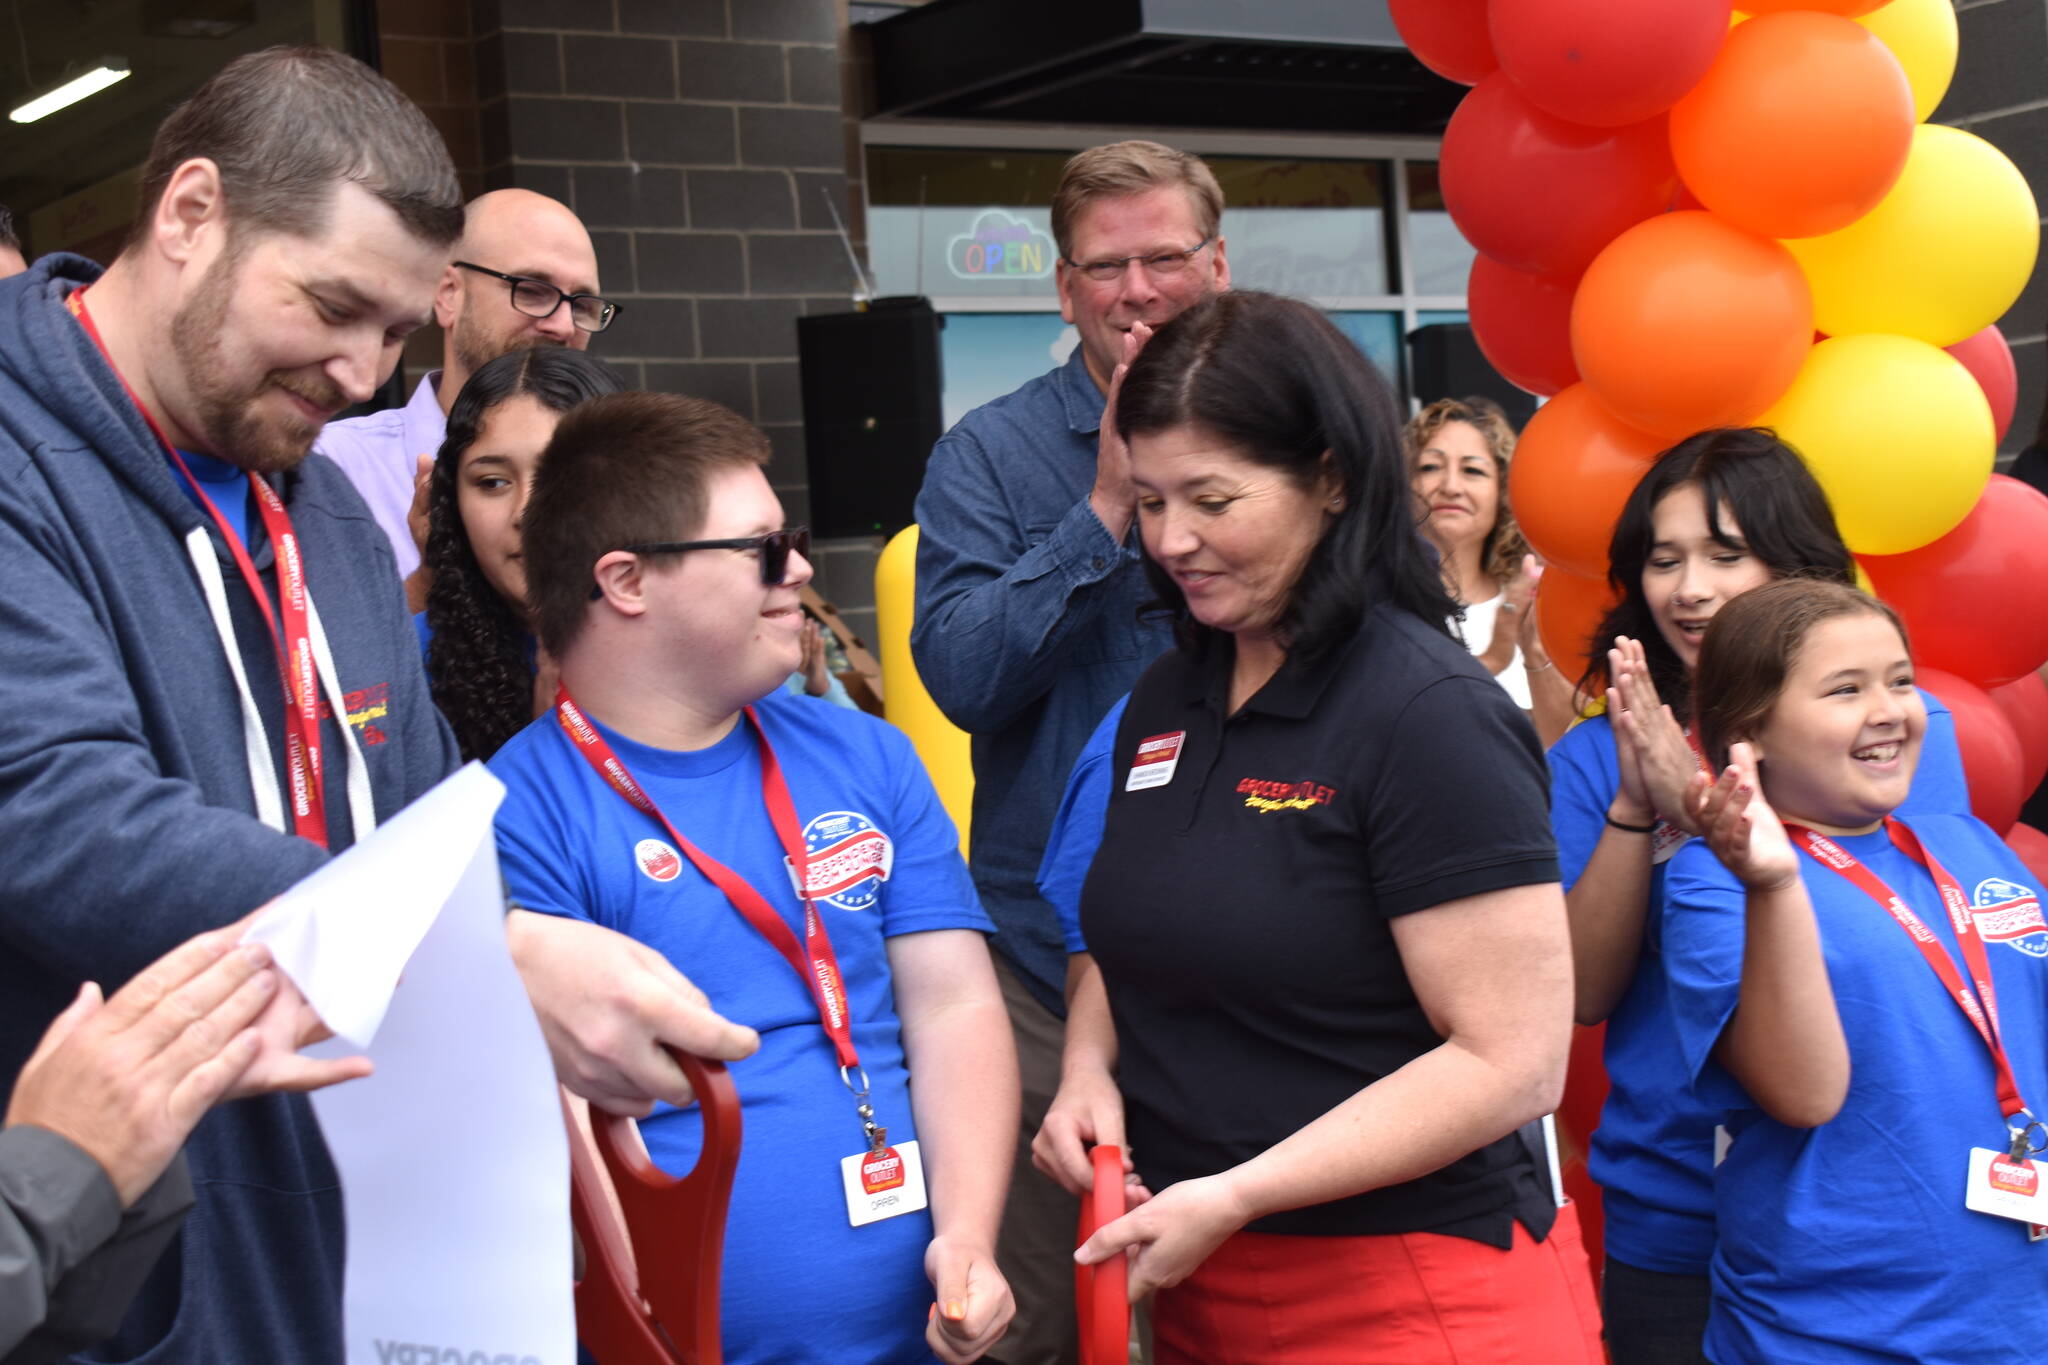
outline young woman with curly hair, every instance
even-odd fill
[[[553,702],[553,670],[538,658],[526,604],[520,526],[535,470],[562,414],[588,398],[622,391],[626,385],[612,368],[578,351],[553,346],[512,351],[477,369],[456,398],[430,484],[429,529],[423,561],[433,574],[426,611],[418,616],[433,698],[451,724],[465,759],[485,759]]]

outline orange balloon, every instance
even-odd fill
[[[1830,14],[1853,18],[1882,8],[1890,0],[1742,0],[1744,10],[1751,16],[1790,11],[1824,11]]]
[[[1535,606],[1539,633],[1550,657],[1567,679],[1575,684],[1586,672],[1595,630],[1618,599],[1605,580],[1585,577],[1547,566],[1539,583]]]
[[[1811,347],[1813,304],[1808,283],[1793,255],[1780,243],[1738,229],[1705,212],[1677,212],[1642,222],[1615,239],[1590,265],[1574,298],[1571,326],[1573,352],[1580,374],[1617,418],[1655,435],[1677,439],[1711,427],[1743,425],[1762,413],[1790,387]]]
[[[1627,498],[1664,445],[1660,439],[1627,426],[1605,409],[1583,382],[1567,388],[1537,411],[1518,441],[1509,467],[1508,501],[1524,537],[1548,565],[1596,578],[1605,576],[1613,527]]]
[[[1915,121],[1912,88],[1897,58],[1871,30],[1838,15],[1790,11],[1754,19],[1729,34],[1712,69],[1672,110],[1670,124],[1673,153],[1684,181],[1707,209],[1735,225],[1768,238],[1819,236],[1846,227],[1878,205],[1904,169]]]

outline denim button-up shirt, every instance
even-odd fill
[[[970,735],[975,778],[969,863],[984,906],[999,928],[995,946],[1040,999],[1062,1013],[1066,954],[1057,918],[1035,888],[1036,873],[1070,768],[1099,719],[1130,688],[1145,665],[1172,644],[1164,619],[1139,619],[1140,608],[1151,599],[1135,545],[1114,541],[1089,506],[1104,399],[1077,349],[1066,364],[967,415],[935,446],[915,510],[920,528],[912,650],[922,681],[940,708]]]

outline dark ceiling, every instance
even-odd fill
[[[110,55],[127,59],[132,74],[118,84],[32,124],[18,125],[0,116],[0,200],[26,225],[33,211],[139,165],[157,125],[170,108],[233,57],[275,43],[339,39],[343,29],[341,0],[0,0],[0,115]]]
[[[1383,0],[1044,0],[933,0],[864,26],[873,58],[875,116],[926,119],[1000,119],[1013,121],[1425,135],[1440,135],[1464,90],[1424,69],[1399,43]]]

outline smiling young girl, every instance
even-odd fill
[[[1692,717],[1693,670],[1705,626],[1743,592],[1792,576],[1851,583],[1855,569],[1821,490],[1795,452],[1766,430],[1731,429],[1699,433],[1662,454],[1630,495],[1610,544],[1610,580],[1622,596],[1594,638],[1596,667],[1585,687],[1608,688],[1609,710],[1582,723],[1550,749],[1554,824],[1572,928],[1577,1018],[1583,1023],[1607,1022],[1605,1061],[1612,1087],[1590,1147],[1589,1172],[1603,1186],[1607,1259],[1603,1282],[1609,1346],[1616,1365],[1698,1362],[1708,1300],[1707,1269],[1714,1242],[1712,1171],[1714,1118],[1692,1097],[1669,1014],[1659,916],[1667,861],[1690,833],[1682,796],[1699,760],[1680,727]],[[1930,750],[1913,793],[1914,809],[1961,811],[1968,805],[1949,713],[1930,698]]]
[[[1721,780],[1695,779],[1690,804],[1703,835],[1672,858],[1664,940],[1677,1033],[1687,1069],[1732,1139],[1713,1179],[1719,1233],[1705,1355],[1714,1362],[1920,1362],[1924,1365],[2013,1365],[2041,1359],[2039,1306],[2048,1295],[2048,1244],[2037,1242],[2014,1188],[2039,1187],[2044,1132],[2022,1105],[2048,1097],[2048,938],[2033,877],[1989,828],[1966,814],[1901,814],[1924,749],[1927,720],[1902,628],[1888,606],[1843,585],[1793,580],[1760,588],[1728,604],[1705,633],[1696,680],[1699,736]]]

